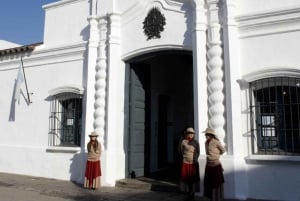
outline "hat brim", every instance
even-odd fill
[[[211,132],[205,131],[201,132],[205,134],[210,134],[216,136],[216,134]]]
[[[195,132],[191,131],[185,131],[185,134],[195,134]]]
[[[209,134],[215,136],[216,136],[216,134],[208,132],[205,132],[205,135]]]

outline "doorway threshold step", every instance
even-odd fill
[[[134,179],[130,178],[122,179],[117,181],[115,186],[118,187],[124,188],[139,189],[151,190],[155,191],[174,192],[179,192],[179,190],[178,185],[170,182],[156,180],[143,177],[139,177]]]

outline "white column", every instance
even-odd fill
[[[209,96],[208,100],[209,104],[209,126],[215,129],[218,137],[224,145],[225,130],[224,129],[225,122],[224,113],[225,108],[223,103],[224,99],[223,88],[224,90],[223,75],[223,66],[222,51],[220,35],[221,27],[219,20],[219,15],[218,0],[207,0],[208,12],[208,44],[207,42],[208,50],[207,54],[208,60],[208,90]]]
[[[224,47],[224,62],[226,97],[226,118],[228,119],[227,124],[227,148],[228,154],[232,154],[234,159],[234,168],[235,172],[234,181],[234,185],[231,186],[235,193],[234,197],[243,200],[247,198],[247,184],[246,167],[244,159],[246,152],[247,146],[246,141],[243,136],[242,123],[241,91],[239,84],[237,81],[241,79],[241,75],[239,43],[238,30],[237,25],[234,18],[236,10],[236,0],[223,0],[223,8],[225,16],[223,21]]]
[[[93,106],[95,90],[94,85],[95,87],[95,78],[94,80],[95,73],[95,69],[97,58],[97,54],[99,42],[99,36],[98,21],[96,17],[97,16],[90,16],[88,19],[90,26],[90,33],[88,45],[88,60],[86,82],[86,87],[85,94],[86,92],[85,101],[85,106],[86,104],[85,113],[85,123],[82,125],[85,125],[84,133],[86,138],[82,140],[82,146],[85,147],[87,142],[88,136],[93,130],[93,124],[89,122],[93,122],[93,116],[94,108]]]
[[[123,131],[124,127],[123,123],[124,119],[124,98],[122,95],[124,92],[124,87],[125,67],[121,59],[121,17],[118,13],[109,14],[108,23],[109,33],[107,43],[108,41],[108,68],[109,66],[108,74],[107,109],[107,147],[106,151],[107,155],[107,161],[106,168],[110,170],[106,173],[108,183],[114,185],[116,180],[120,179],[125,177],[125,164],[124,145],[124,141]]]
[[[100,41],[99,45],[97,62],[96,66],[95,83],[95,94],[94,99],[95,97],[94,106],[94,128],[95,132],[99,135],[99,140],[102,145],[102,148],[104,148],[105,121],[106,95],[106,71],[107,67],[106,50],[106,42],[107,26],[107,22],[106,17],[107,16],[99,18]]]
[[[201,154],[205,154],[205,149],[204,145],[205,137],[201,132],[204,131],[207,126],[208,119],[207,116],[207,86],[206,77],[207,73],[206,68],[207,63],[206,60],[206,35],[207,25],[204,4],[204,0],[191,0],[192,4],[194,8],[193,13],[193,20],[194,24],[192,33],[193,47],[193,76],[194,98],[194,119],[195,129],[199,136],[200,150]]]
[[[236,0],[224,0],[224,10],[225,16],[223,28],[224,32],[224,63],[225,69],[226,101],[226,111],[228,111],[226,114],[229,121],[227,122],[228,142],[229,153],[234,154],[243,155],[243,147],[241,131],[242,131],[241,100],[241,91],[239,83],[236,81],[241,79],[240,57],[239,44],[239,40],[237,26],[234,18],[236,7]]]

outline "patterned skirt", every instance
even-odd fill
[[[213,201],[219,201],[224,199],[224,195],[223,184],[224,182],[223,169],[221,164],[220,164],[216,166],[206,166],[205,170],[204,181],[204,196],[209,198]]]
[[[99,188],[101,184],[100,181],[101,171],[100,160],[96,161],[90,161],[88,160],[86,164],[85,176],[84,183],[84,188],[88,188],[95,189]]]

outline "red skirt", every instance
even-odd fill
[[[182,163],[180,178],[180,180],[186,183],[195,182],[199,181],[200,179],[199,171],[199,167],[198,163],[189,164],[185,163]]]
[[[90,161],[88,160],[86,164],[85,179],[84,183],[84,187],[89,188],[98,188],[100,185],[101,167],[100,164],[100,160],[96,161]]]

